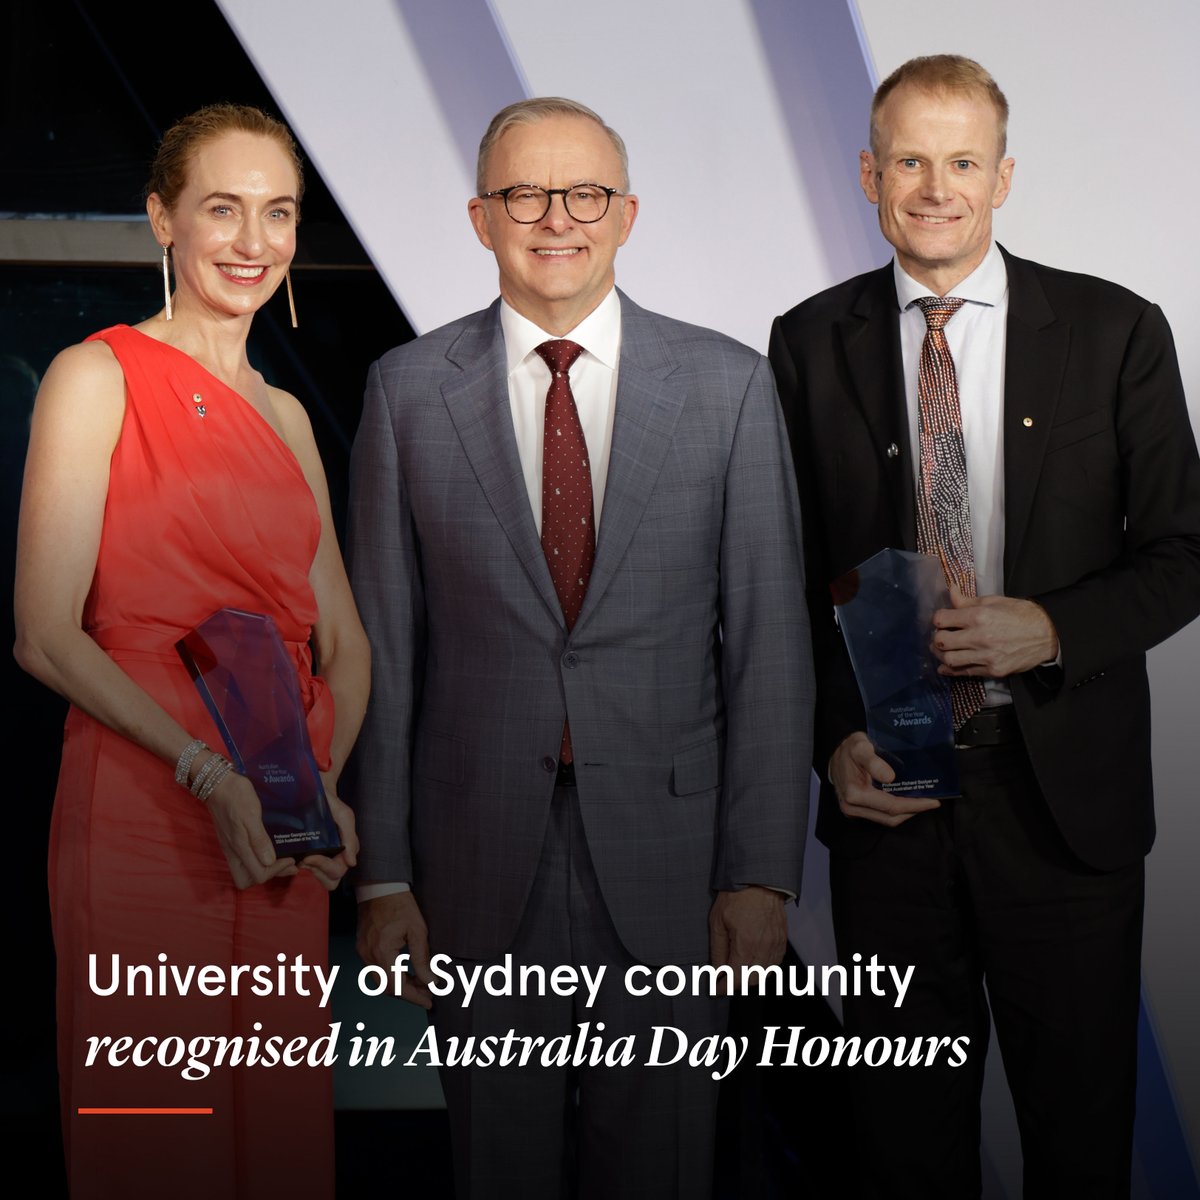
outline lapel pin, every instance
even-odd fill
[[[886,452],[888,458],[893,459],[897,458],[899,454],[899,447],[894,441],[888,445]]]
[[[1031,428],[1034,423],[1033,419],[1027,416],[1023,418],[1022,423],[1026,428]]]

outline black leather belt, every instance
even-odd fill
[[[576,787],[576,779],[573,761],[566,763],[560,761],[557,768],[556,787]]]
[[[959,749],[969,749],[1007,744],[1020,739],[1020,731],[1013,704],[984,707],[967,721],[955,734],[955,747]]]

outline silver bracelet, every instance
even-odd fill
[[[220,754],[213,752],[200,768],[192,782],[190,788],[192,795],[199,798],[201,788],[205,780],[220,763],[226,761]]]
[[[194,739],[188,743],[180,754],[176,764],[175,775],[175,781],[182,786],[188,787],[188,776],[193,762],[200,751],[207,748],[206,744],[200,739]]]
[[[198,800],[202,803],[206,803],[225,776],[233,770],[233,765],[228,759],[218,756],[221,760],[208,776],[203,785],[196,793]]]

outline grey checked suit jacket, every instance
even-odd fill
[[[594,867],[618,934],[631,955],[648,962],[705,960],[708,952],[707,915],[714,889],[757,883],[798,891],[807,815],[813,688],[796,485],[771,372],[763,356],[721,335],[646,312],[621,295],[622,337],[611,457],[593,571],[581,616],[568,636],[534,523],[513,431],[498,303],[392,351],[372,367],[353,455],[349,552],[353,588],[374,650],[373,693],[359,744],[355,796],[363,881],[411,880],[436,951],[482,960],[502,954],[515,935],[536,870],[555,782],[555,763],[564,718],[569,715],[582,816]]]

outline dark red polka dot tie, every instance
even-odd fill
[[[582,608],[595,554],[595,530],[593,494],[587,447],[569,381],[569,370],[584,348],[566,339],[545,342],[535,348],[552,373],[546,400],[544,430],[541,541],[568,631],[573,628]],[[564,726],[560,758],[565,764],[573,760],[569,727]]]

